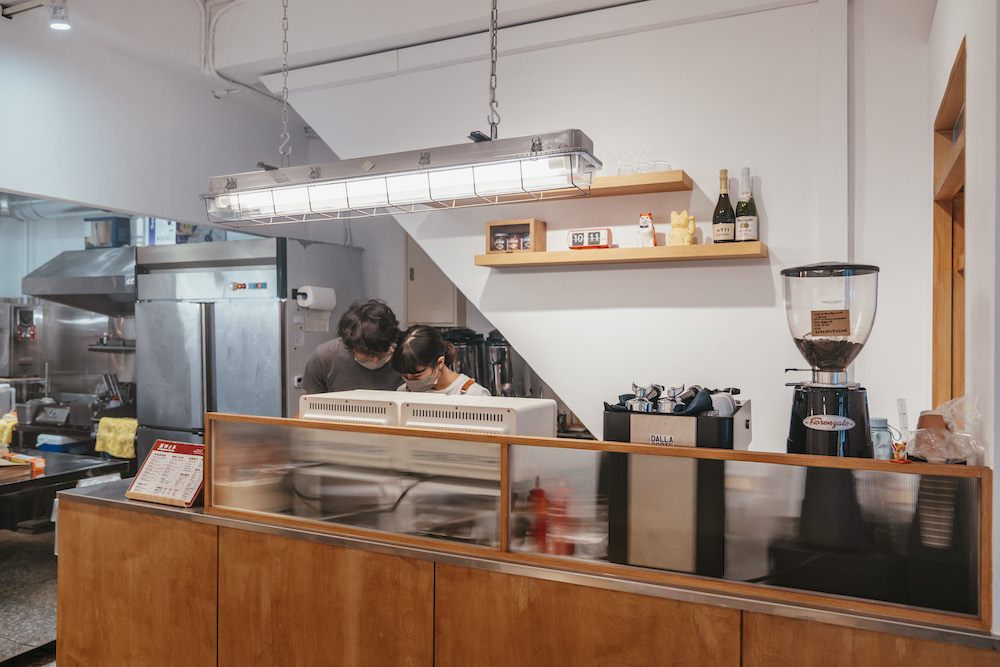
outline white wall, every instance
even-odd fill
[[[914,284],[929,284],[930,261],[926,243],[916,248],[917,262],[886,241],[906,236],[914,224],[929,223],[929,212],[916,196],[892,197],[924,177],[930,152],[918,118],[898,123],[896,103],[926,107],[925,58],[909,59],[925,37],[929,0],[886,36],[873,28],[855,61],[876,73],[861,82],[854,127],[860,134],[888,128],[901,151],[879,141],[856,156],[866,173],[854,176],[855,209],[821,196],[849,184],[828,164],[838,162],[822,138],[841,121],[847,129],[848,91],[826,90],[818,73],[838,69],[821,48],[824,38],[846,40],[848,25],[830,25],[827,16],[845,3],[823,2],[693,19],[669,3],[643,3],[620,11],[659,10],[661,16],[626,30],[619,9],[538,25],[500,41],[499,88],[502,138],[576,126],[594,139],[597,154],[647,145],[693,176],[694,192],[502,207],[399,217],[399,222],[595,433],[602,432],[602,403],[628,390],[632,382],[695,383],[712,386],[739,386],[754,403],[754,450],[784,450],[791,394],[783,368],[805,365],[790,338],[784,316],[778,271],[787,266],[845,257],[883,266],[880,311],[872,341],[875,353],[863,352],[857,375],[868,389],[873,414],[894,416],[896,397],[906,397],[914,410],[928,407],[930,358],[914,363],[912,350],[929,350],[930,301],[912,299]],[[398,54],[398,71],[373,75],[357,80],[367,63],[341,63],[297,73],[302,87],[291,92],[294,106],[342,158],[460,142],[469,129],[484,128],[486,60],[467,62],[440,44],[422,55],[444,66],[403,67],[422,58],[418,48]],[[474,267],[471,256],[483,252],[486,220],[537,216],[549,223],[548,247],[564,247],[567,228],[610,225],[620,246],[635,244],[634,225],[640,211],[652,211],[662,233],[671,210],[693,210],[707,238],[719,167],[735,172],[750,165],[770,259],[761,261],[498,270]],[[894,69],[900,83],[885,92],[868,90]],[[854,214],[854,225],[828,212],[831,208]],[[912,346],[903,349],[894,338],[903,330]],[[528,43],[544,34],[554,45]],[[519,45],[508,55],[503,46],[513,40]],[[705,4],[703,13],[729,3]],[[622,34],[602,33],[611,24]],[[739,48],[713,48],[719,44],[739,44]]]
[[[209,90],[83,39],[71,31],[62,33],[48,29],[43,10],[0,22],[0,190],[82,203],[121,212],[160,217],[198,224],[205,221],[205,210],[197,195],[207,190],[209,176],[253,170],[258,160],[274,162],[279,154],[280,104],[263,110],[228,99],[215,100]],[[303,142],[301,126],[292,130],[293,139]]]
[[[851,146],[852,224],[848,234],[854,261],[880,266],[878,314],[870,340],[855,365],[855,378],[867,386],[871,415],[888,417],[892,425],[898,424],[896,398],[907,398],[911,429],[920,410],[931,409],[931,366],[933,222],[929,192],[933,178],[932,126],[924,110],[928,107],[927,38],[935,6],[933,1],[881,0],[853,0],[851,66]]]
[[[1000,448],[996,447],[1000,433],[996,417],[1000,396],[997,391],[997,316],[998,252],[996,228],[998,205],[997,99],[998,15],[996,3],[973,0],[939,0],[929,40],[930,95],[924,112],[929,126],[935,117],[963,36],[967,41],[966,118],[966,336],[966,393],[978,393],[982,400],[985,433],[992,450],[987,460],[995,470],[1000,463]],[[1000,566],[1000,511],[994,493],[993,522],[993,571],[997,573]],[[1000,578],[993,576],[994,611],[1000,603]],[[994,633],[1000,628],[1000,618],[994,613]]]

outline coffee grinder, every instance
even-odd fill
[[[821,263],[782,270],[783,290],[788,324],[797,346],[812,368],[812,381],[792,384],[795,388],[787,447],[787,452],[831,456],[873,457],[865,388],[847,381],[847,368],[861,351],[871,331],[876,311],[878,266],[839,263]],[[807,467],[797,537],[777,539],[768,549],[774,573],[773,584],[822,592],[898,602],[903,600],[898,556],[877,548],[872,531],[862,516],[853,470],[812,465]]]
[[[787,446],[787,452],[833,456],[873,457],[866,393],[864,387],[847,381],[847,368],[858,355],[869,337],[876,315],[878,266],[838,263],[819,263],[782,270],[784,302],[788,324],[796,345],[812,368],[812,381],[792,384],[795,388]]]

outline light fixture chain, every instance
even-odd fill
[[[497,109],[496,91],[497,81],[496,67],[498,56],[497,38],[498,26],[498,21],[497,0],[492,0],[491,23],[491,68],[489,80],[490,94],[490,114],[487,119],[489,123],[491,139],[497,139],[498,133],[498,125],[500,121],[500,115]]]
[[[281,167],[288,167],[290,163],[290,156],[291,150],[290,139],[290,135],[288,131],[288,87],[287,83],[288,73],[288,65],[287,61],[288,49],[288,0],[282,0],[283,12],[282,28],[283,32],[282,53],[283,57],[282,68],[283,83],[282,92],[282,124],[281,143],[279,147],[279,151],[281,158]]]

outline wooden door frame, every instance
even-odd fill
[[[964,393],[965,335],[964,278],[964,203],[966,134],[964,117],[966,94],[966,43],[964,38],[954,62],[934,125],[933,269],[932,401],[934,407]]]

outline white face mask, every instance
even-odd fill
[[[408,391],[413,392],[422,392],[427,391],[434,387],[440,377],[440,370],[435,377],[432,375],[425,378],[420,378],[411,380],[404,378]]]
[[[385,355],[376,360],[364,360],[358,359],[356,355],[354,358],[357,363],[369,370],[376,370],[386,365],[391,358],[393,351],[391,348]]]

